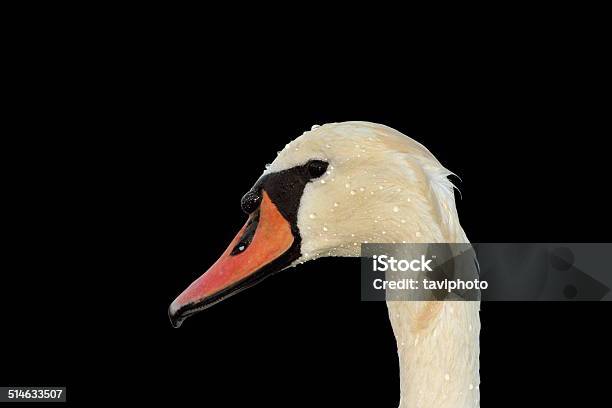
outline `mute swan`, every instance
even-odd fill
[[[244,289],[285,268],[324,256],[360,257],[360,243],[443,242],[468,242],[457,216],[452,183],[446,178],[450,174],[425,147],[388,126],[366,122],[344,122],[315,126],[287,145],[243,199],[241,205],[250,218],[216,263],[174,300],[168,311],[173,325],[177,328],[186,317]],[[401,387],[400,408],[419,407],[479,407],[479,302],[419,302],[391,301],[386,303],[398,348]]]

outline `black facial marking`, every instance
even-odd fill
[[[320,160],[310,160],[306,164],[274,173],[268,174],[259,179],[251,191],[259,192],[264,189],[278,209],[285,218],[290,223],[295,236],[299,237],[299,232],[297,226],[297,214],[305,186],[314,179],[319,177],[324,174],[328,166],[327,162]]]
[[[251,214],[259,207],[261,200],[261,195],[256,191],[251,190],[244,195],[241,200],[241,207],[243,211],[247,214]]]
[[[297,225],[297,213],[304,188],[308,182],[323,175],[327,169],[328,163],[321,160],[311,160],[305,164],[275,173],[268,174],[260,179],[249,192],[245,194],[241,200],[241,207],[245,213],[250,214],[258,210],[262,197],[262,189],[266,192],[279,211],[289,223],[295,240],[293,245],[286,253],[292,253],[293,260],[299,258],[300,254],[299,250],[301,239]],[[241,254],[250,244],[253,238],[259,222],[259,211],[251,220],[239,242],[232,250],[231,255]]]

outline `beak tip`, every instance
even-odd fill
[[[168,315],[171,323],[174,328],[178,328],[182,325],[183,319],[181,314],[179,308],[175,306],[175,302],[173,302],[170,306],[168,310]]]

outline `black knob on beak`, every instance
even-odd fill
[[[251,190],[242,197],[241,202],[241,207],[243,211],[247,214],[251,214],[259,207],[261,200],[261,195],[257,192]]]

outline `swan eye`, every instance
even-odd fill
[[[261,195],[254,191],[250,191],[244,195],[241,200],[241,207],[243,211],[247,214],[251,214],[258,208],[261,201]]]
[[[307,164],[309,175],[310,173],[311,178],[317,178],[323,175],[327,169],[328,165],[328,163],[320,160],[312,160]]]

